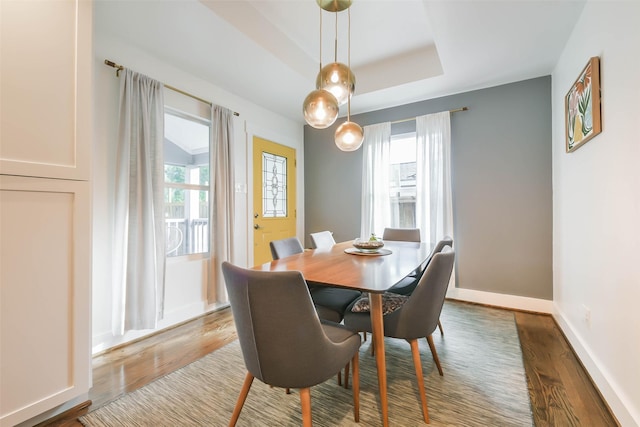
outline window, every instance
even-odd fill
[[[389,193],[391,204],[391,227],[400,228],[412,228],[416,227],[416,197],[417,193],[416,184],[416,137],[415,133],[406,133],[408,134],[391,135],[390,152],[390,184]]]
[[[165,138],[164,153],[165,187],[164,191],[166,231],[166,246],[167,256],[177,256],[209,252],[209,158],[210,122],[167,107],[165,111]]]

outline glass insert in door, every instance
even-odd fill
[[[262,159],[263,188],[262,193],[263,218],[282,218],[287,217],[287,158],[269,153],[263,152]]]

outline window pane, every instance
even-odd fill
[[[209,170],[209,166],[208,165],[199,167],[199,184],[208,186],[209,184],[210,177]]]
[[[165,194],[184,194],[181,202],[176,201],[165,206],[166,218],[166,244],[167,256],[176,256],[199,253],[205,253],[209,251],[209,229],[208,222],[209,210],[208,191],[200,190],[188,190],[165,188]]]
[[[391,163],[390,180],[391,214],[391,226],[401,228],[412,228],[416,226],[415,216],[416,208],[416,147],[415,134],[392,136],[390,152]]]
[[[165,187],[165,218],[172,219],[178,219],[185,218],[185,190],[175,188]]]
[[[263,179],[263,218],[281,218],[287,216],[287,158],[264,152],[262,169]]]
[[[165,183],[185,183],[185,172],[186,168],[183,166],[170,165],[165,163],[164,170],[165,168]]]

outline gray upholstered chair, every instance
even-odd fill
[[[452,249],[447,248],[433,256],[413,293],[406,300],[400,307],[388,313],[383,316],[384,336],[403,339],[410,343],[420,395],[424,421],[429,423],[428,410],[418,343],[418,338],[426,337],[435,362],[441,376],[442,371],[436,349],[433,342],[432,334],[436,328],[444,302],[448,283],[450,279],[453,267],[455,254]],[[354,312],[350,309],[345,313],[344,324],[355,331],[372,331],[370,312]],[[383,294],[383,309],[385,302],[385,294]],[[358,304],[357,300],[352,307]]]
[[[420,228],[385,228],[383,232],[382,240],[397,241],[421,242],[420,232]]]
[[[328,248],[336,244],[335,240],[331,231],[322,231],[320,232],[310,233],[311,244],[313,249],[324,248]]]
[[[300,389],[303,425],[311,427],[311,411],[310,388],[325,381],[339,372],[341,368],[350,362],[353,370],[354,421],[359,422],[359,373],[358,356],[361,340],[359,334],[351,331],[342,325],[320,321],[315,312],[309,292],[302,274],[296,271],[276,272],[249,270],[224,262],[222,268],[247,373],[229,424],[234,427],[238,419],[254,378],[275,387]]]
[[[446,236],[437,243],[429,256],[412,275],[408,276],[388,290],[390,292],[403,295],[410,295],[413,291],[426,268],[433,255],[442,251],[444,247],[448,246],[453,247],[453,241],[451,237]]]
[[[321,319],[338,323],[342,321],[343,315],[348,306],[356,299],[362,295],[359,291],[322,286],[309,282],[309,287],[318,315]],[[270,247],[272,254],[274,260],[299,253],[304,251],[301,243],[296,236],[270,242]]]
[[[283,238],[285,239],[275,240],[270,242],[270,248],[272,256],[274,260],[286,257],[295,254],[302,253],[304,249],[300,241],[297,237]]]
[[[453,241],[451,237],[446,236],[438,242],[429,256],[416,270],[389,289],[389,292],[404,295],[410,295],[417,285],[421,276],[425,270],[432,256],[437,253],[442,251],[443,248],[447,246],[453,247]],[[389,229],[389,228],[384,231],[394,238],[388,240],[402,240],[401,237],[415,239],[410,241],[420,242],[420,229]],[[438,321],[438,327],[441,334],[444,334],[442,325],[440,321]]]

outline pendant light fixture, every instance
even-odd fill
[[[303,114],[306,122],[311,126],[317,129],[323,129],[332,125],[335,121],[339,112],[339,106],[338,101],[332,93],[319,86],[317,89],[308,94],[303,103]],[[320,9],[320,70],[322,70],[322,9]]]
[[[363,129],[356,123],[350,121],[350,106],[351,96],[347,96],[347,121],[343,123],[336,129],[335,136],[335,143],[338,148],[343,151],[356,151],[362,144],[364,136],[363,133]],[[350,25],[350,10],[349,8],[348,13],[348,66],[350,71],[350,36],[351,32]],[[347,83],[351,83],[349,79]],[[350,76],[352,73],[348,72]]]
[[[306,122],[314,128],[321,129],[331,126],[336,120],[339,110],[339,105],[347,104],[347,121],[343,123],[335,130],[335,144],[342,151],[356,151],[363,143],[363,130],[358,124],[350,121],[350,101],[355,89],[355,77],[350,68],[350,7],[353,0],[316,0],[320,8],[320,71],[316,79],[316,90],[312,91],[305,99],[303,105],[303,111]],[[322,10],[336,13],[336,18],[334,62],[322,68]],[[348,65],[337,62],[337,13],[348,8]]]

